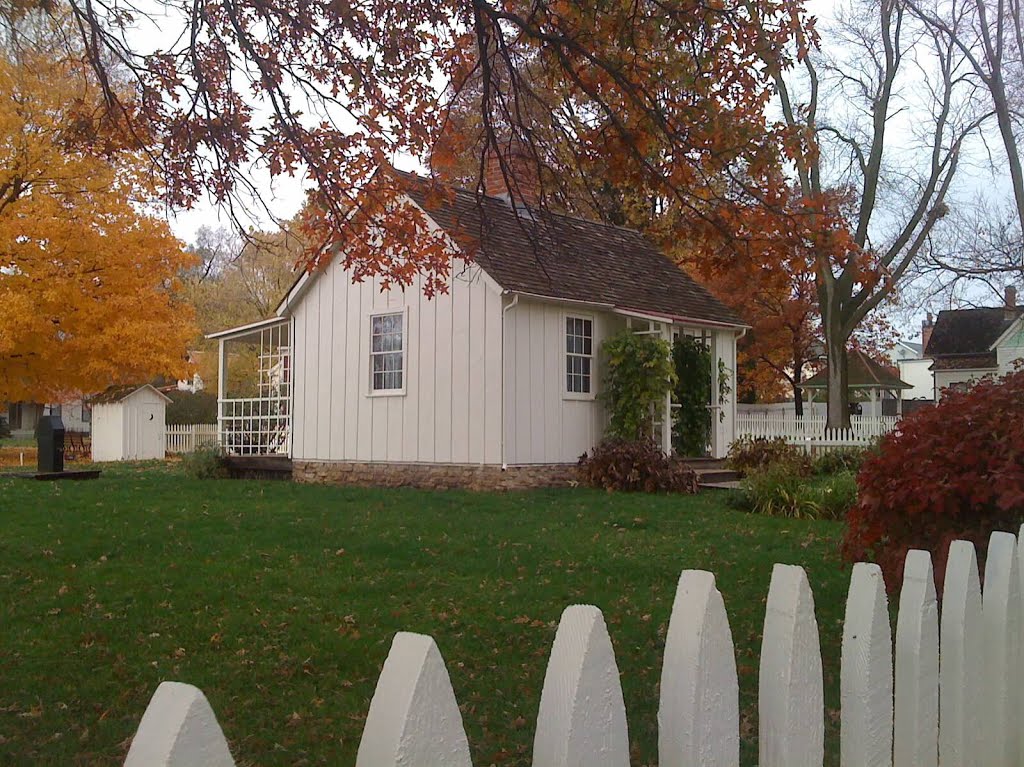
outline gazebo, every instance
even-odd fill
[[[900,379],[898,375],[877,362],[860,349],[853,349],[848,352],[848,388],[852,399],[871,402],[873,412],[876,402],[880,402],[888,397],[896,400],[896,413],[902,416],[902,391],[914,387]],[[828,390],[827,370],[822,370],[800,385],[808,394],[808,401],[814,402],[816,393]],[[881,411],[873,414],[881,416]]]

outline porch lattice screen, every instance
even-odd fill
[[[258,455],[289,454],[291,438],[292,352],[289,323],[282,322],[234,339],[225,340],[221,373],[225,378],[224,395],[219,400],[219,422],[220,442],[228,453],[238,455]]]

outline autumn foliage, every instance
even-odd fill
[[[27,46],[15,55],[0,56],[0,381],[0,400],[51,401],[65,395],[96,392],[112,384],[145,381],[159,374],[184,373],[186,344],[193,333],[190,309],[176,298],[178,274],[192,262],[163,220],[140,212],[136,205],[158,196],[145,171],[146,163],[102,105],[102,98],[88,68],[79,60],[47,45],[44,33],[36,47]]]
[[[859,502],[849,515],[842,553],[849,562],[871,559],[881,564],[889,589],[899,588],[906,551],[915,548],[930,551],[936,561],[937,581],[941,584],[950,542],[959,538],[974,542],[983,558],[990,533],[996,530],[1016,532],[1024,520],[1024,372],[1016,372],[999,381],[984,380],[967,392],[948,391],[937,407],[920,410],[902,420],[899,429],[884,439],[879,454],[866,461],[858,477]]]
[[[797,0],[748,0],[606,3],[573,0],[530,4],[515,0],[425,0],[307,3],[279,0],[156,4],[151,16],[140,6],[69,0],[66,6],[80,26],[79,43],[85,46],[101,77],[123,77],[129,86],[107,92],[146,145],[165,182],[164,199],[172,205],[188,205],[208,194],[219,202],[253,196],[253,166],[274,176],[303,174],[317,194],[318,237],[309,238],[311,269],[337,257],[357,276],[376,274],[387,284],[407,285],[421,273],[429,290],[443,287],[449,260],[423,232],[424,216],[391,206],[402,186],[380,181],[379,171],[400,156],[429,164],[432,177],[448,180],[468,157],[478,185],[483,156],[505,138],[520,142],[552,183],[541,199],[555,208],[598,195],[606,182],[624,189],[649,189],[684,212],[692,230],[719,226],[717,207],[767,186],[787,155],[803,146],[790,128],[765,118],[773,87],[762,58],[772,50],[774,68],[787,69],[814,45],[813,24]],[[144,48],[127,19],[182,31]],[[395,215],[385,226],[404,247],[389,253],[375,236],[382,218]],[[50,7],[50,0],[25,0],[28,7]]]

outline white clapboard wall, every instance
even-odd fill
[[[1009,532],[991,535],[982,593],[974,546],[960,541],[952,545],[945,577],[943,612],[940,620],[929,554],[912,550],[907,557],[894,639],[881,571],[873,564],[857,564],[852,571],[842,639],[840,754],[843,767],[1013,767],[1024,763],[1021,651],[1021,560],[1024,548]],[[726,609],[711,572],[686,570],[680,576],[667,635],[660,687],[658,767],[736,767],[739,762],[739,719],[736,663]],[[598,607],[574,604],[563,611],[551,652],[541,697],[532,758],[534,767],[627,767],[629,762],[628,724],[612,642]],[[759,767],[821,767],[825,755],[822,665],[813,596],[802,567],[775,565],[768,593],[759,674]],[[441,652],[429,636],[401,632],[395,636],[371,702],[356,761],[357,767],[471,767],[470,747]],[[235,767],[226,740],[202,691],[189,685],[166,681],[158,687],[133,739],[124,767]]]

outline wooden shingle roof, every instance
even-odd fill
[[[458,242],[472,242],[472,257],[501,287],[512,292],[563,300],[609,305],[620,310],[653,314],[679,320],[693,320],[743,328],[743,320],[692,278],[637,231],[576,217],[513,207],[505,198],[481,196],[465,189],[454,189],[441,200],[430,194],[427,180],[413,174],[394,171],[405,183],[409,196],[440,226]]]

